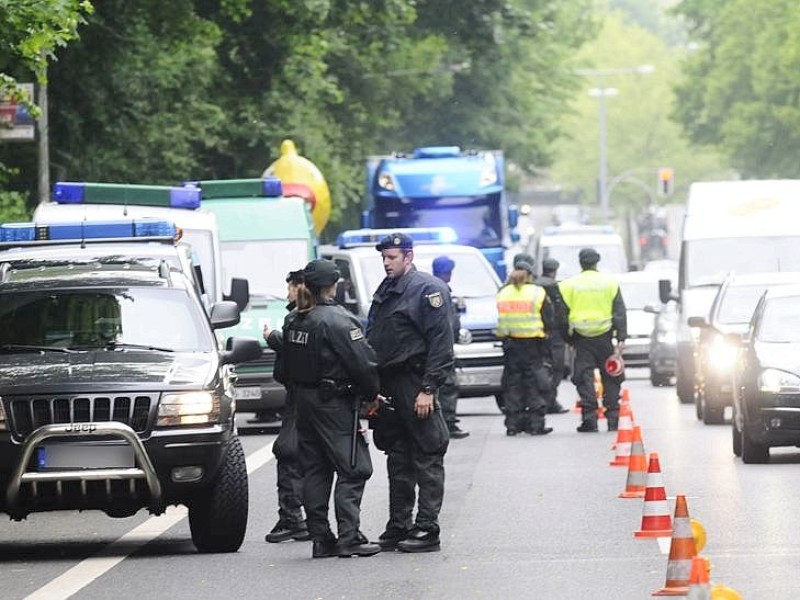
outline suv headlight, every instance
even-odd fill
[[[738,352],[738,348],[721,336],[716,336],[706,350],[706,357],[710,366],[717,371],[724,372],[730,371],[734,367]]]
[[[788,372],[775,369],[769,368],[763,370],[759,376],[759,391],[767,393],[800,393],[800,377]]]
[[[220,412],[220,402],[218,397],[210,392],[182,392],[163,394],[158,411],[157,426],[171,426],[209,424],[219,422]]]
[[[2,397],[0,397],[0,431],[3,431],[7,430],[7,421],[6,414],[2,400]]]

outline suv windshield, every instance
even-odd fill
[[[725,324],[740,324],[749,323],[759,299],[766,289],[766,284],[748,286],[729,286],[724,296],[721,300],[717,318],[718,323]]]
[[[52,348],[97,349],[129,346],[156,347],[174,351],[209,352],[214,350],[214,340],[202,322],[205,317],[185,290],[162,288],[129,288],[98,290],[56,290],[36,292],[17,292],[0,294],[0,347],[34,346]]]
[[[759,328],[757,338],[760,342],[785,343],[800,343],[800,299],[796,296],[770,299],[765,307]]]

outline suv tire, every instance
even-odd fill
[[[695,392],[693,374],[685,371],[679,365],[676,374],[676,389],[679,401],[683,404],[691,404],[695,399]]]
[[[199,552],[208,553],[237,552],[243,542],[247,526],[248,512],[248,476],[244,452],[240,440],[236,437],[231,437],[216,479],[212,487],[202,490],[192,501],[189,506],[189,522],[193,542]]]
[[[735,456],[740,457],[742,456],[742,434],[737,429],[735,422],[735,415],[734,417],[734,421],[731,428],[732,434],[732,449]]]
[[[742,452],[741,457],[744,463],[749,464],[763,464],[768,463],[770,458],[769,447],[765,445],[757,444],[751,440],[747,432],[747,426],[745,422],[742,432]]]

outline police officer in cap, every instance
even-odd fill
[[[547,401],[547,414],[559,414],[569,412],[569,410],[561,405],[557,399],[559,385],[564,376],[567,327],[566,313],[556,279],[558,269],[560,265],[556,259],[549,257],[542,259],[542,274],[533,282],[544,288],[553,307],[555,325],[550,332],[551,376],[551,389]]]
[[[367,445],[361,434],[358,419],[359,397],[371,401],[378,396],[379,384],[375,352],[366,341],[359,320],[333,301],[340,274],[332,260],[319,259],[310,262],[303,271],[304,283],[298,289],[296,310],[287,316],[284,326],[284,350],[276,366],[276,378],[291,388],[297,404],[297,423],[300,460],[304,477],[303,494],[309,532],[313,541],[312,558],[336,556],[370,556],[380,551],[380,546],[369,542],[360,531],[360,507],[366,480],[372,475],[372,465]],[[328,519],[329,501],[334,473],[337,477],[334,494],[335,511],[338,527],[338,538],[332,533]]]
[[[603,402],[609,432],[618,429],[620,387],[625,375],[611,376],[606,372],[605,361],[615,352],[614,341],[617,340],[617,350],[621,353],[627,334],[626,310],[618,281],[613,276],[598,272],[597,267],[601,255],[593,248],[584,248],[578,253],[582,272],[558,284],[567,313],[570,340],[575,350],[573,381],[580,397],[579,403],[582,411],[582,424],[576,429],[580,432],[597,432],[597,402],[594,384],[594,369],[599,369],[603,387]]]
[[[427,552],[440,550],[440,529],[438,519],[444,492],[444,457],[449,441],[449,433],[437,400],[438,390],[453,367],[453,334],[449,311],[451,300],[446,284],[429,274],[418,271],[414,265],[413,241],[404,233],[395,233],[382,239],[375,247],[381,252],[386,276],[375,293],[368,317],[367,336],[378,355],[382,394],[391,397],[394,410],[380,409],[374,425],[374,443],[386,453],[389,482],[389,520],[379,542],[383,549],[398,549],[405,552]],[[417,506],[416,519],[412,520],[415,502]]]
[[[547,435],[553,429],[545,426],[546,398],[551,387],[550,376],[544,364],[550,359],[548,335],[554,325],[552,307],[544,289],[533,283],[534,269],[534,258],[527,254],[519,254],[514,257],[513,270],[509,275],[507,283],[497,294],[498,321],[497,334],[503,341],[504,358],[503,381],[503,393],[505,404],[505,422],[507,435],[514,436],[522,432],[534,435]]]

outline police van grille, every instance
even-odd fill
[[[13,398],[8,400],[11,431],[16,438],[24,438],[40,426],[52,424],[99,422],[119,422],[128,425],[138,433],[144,433],[147,429],[151,412],[157,406],[157,394],[134,394],[130,395],[86,395],[66,397],[39,397]]]

